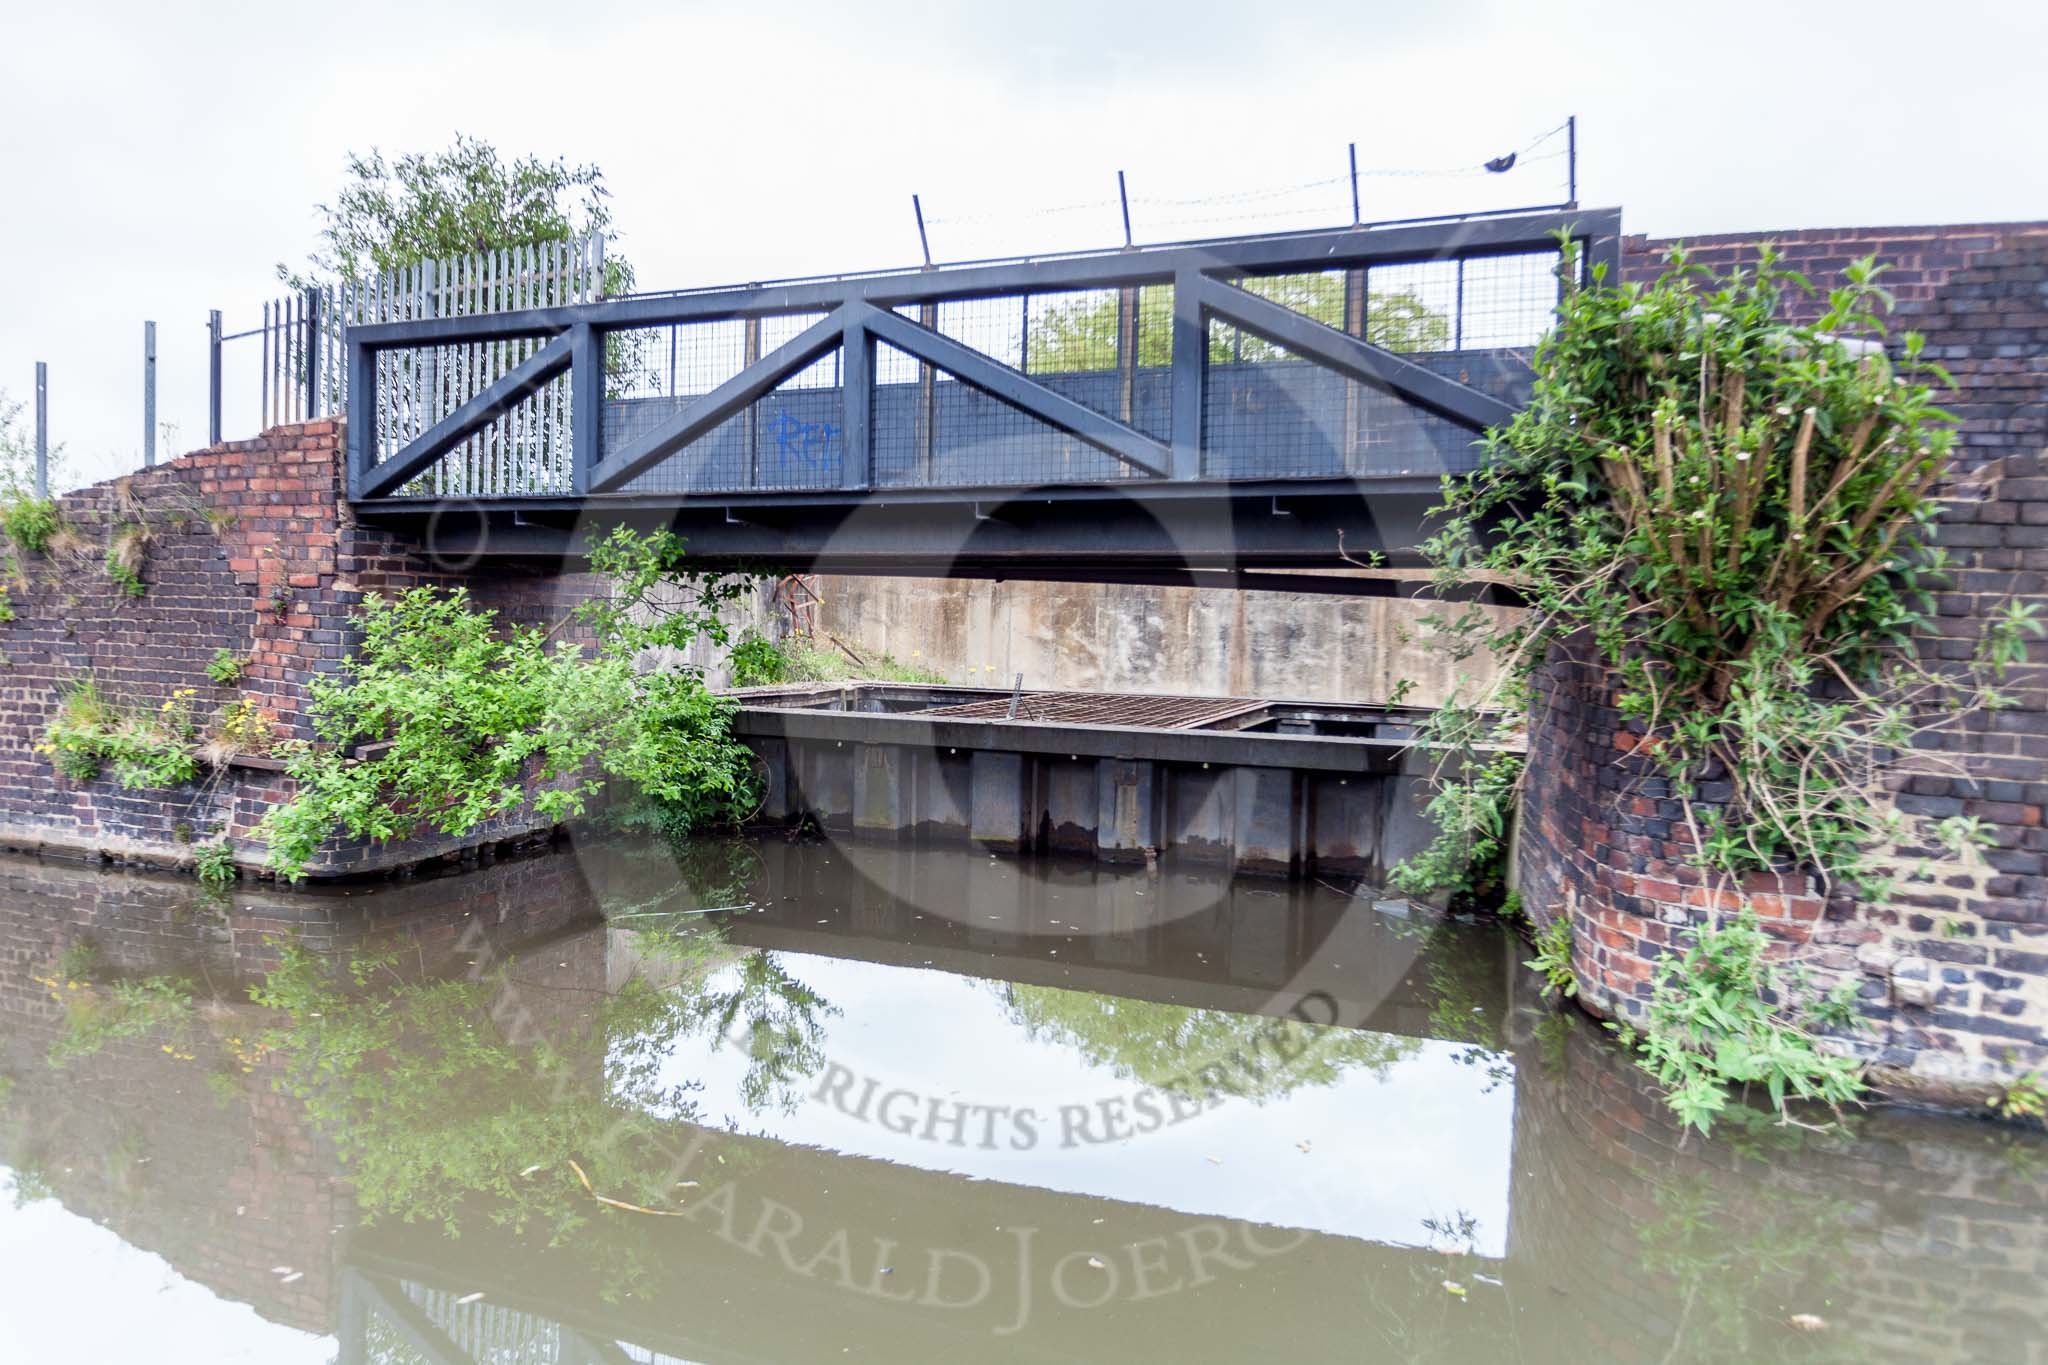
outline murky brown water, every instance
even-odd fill
[[[1828,1135],[1736,1121],[1686,1141],[1643,1077],[1589,1024],[1541,1005],[1514,940],[1490,926],[1444,925],[1332,889],[1014,864],[971,854],[775,844],[588,848],[344,896],[248,890],[210,898],[186,882],[25,862],[0,862],[0,1207],[0,1361],[406,1362],[944,1360],[2040,1360],[2048,1356],[2048,1141],[1984,1123],[1875,1111]]]

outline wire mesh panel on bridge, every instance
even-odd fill
[[[1476,432],[1371,384],[1361,383],[1228,322],[1208,322],[1208,378],[1204,408],[1203,473],[1220,478],[1461,473],[1477,468],[1481,454]],[[1556,315],[1559,253],[1542,253],[1392,263],[1361,269],[1239,277],[1236,286],[1408,359],[1428,370],[1516,404],[1526,400],[1530,383],[1529,358]]]
[[[845,457],[843,360],[836,348],[782,381],[769,393],[625,484],[620,492],[635,493],[828,489],[842,485]],[[676,420],[696,401],[820,321],[826,315],[812,312],[669,325],[615,332],[608,339],[606,397],[603,407],[602,453],[612,453]]]
[[[1164,442],[1171,439],[1170,378],[1171,290],[1131,285],[1002,296],[900,307],[895,311],[1034,381],[1058,396]],[[874,403],[875,482],[884,487],[1010,485],[1113,481],[1145,476],[1143,471],[950,373],[885,343],[877,348]],[[1157,363],[1146,366],[1147,351],[1157,354]]]

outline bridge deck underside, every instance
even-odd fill
[[[1411,595],[1422,590],[1420,545],[1443,492],[1438,477],[1272,481],[1255,484],[1138,484],[779,495],[628,495],[607,497],[393,503],[357,507],[358,520],[396,531],[450,562],[578,559],[590,536],[618,525],[670,528],[683,538],[693,563],[716,569],[1244,587],[1350,595]]]

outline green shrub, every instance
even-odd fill
[[[778,645],[755,632],[749,631],[732,648],[729,656],[733,685],[737,687],[753,687],[790,682],[791,661]]]
[[[1504,627],[1477,611],[1435,621],[1453,649],[1488,648],[1508,665],[1497,707],[1519,714],[1530,674],[1558,644],[1588,653],[1615,676],[1618,707],[1647,737],[1638,748],[1685,802],[1703,770],[1716,770],[1735,792],[1721,811],[1699,811],[1704,862],[1727,875],[1798,864],[1882,896],[1882,868],[1868,855],[1908,833],[1882,795],[1881,771],[1935,726],[2004,702],[1985,680],[2025,656],[2024,638],[2043,631],[2035,609],[2017,603],[1997,618],[1968,666],[1931,670],[1909,646],[1910,633],[1926,621],[1946,563],[1926,535],[1937,511],[1929,492],[1946,465],[1955,434],[1935,395],[1948,377],[1921,358],[1920,338],[1906,334],[1896,364],[1883,352],[1885,295],[1872,262],[1854,264],[1816,325],[1796,328],[1778,320],[1787,298],[1811,287],[1765,251],[1756,270],[1719,283],[1680,254],[1653,284],[1567,289],[1558,327],[1539,347],[1532,403],[1489,438],[1486,468],[1452,485],[1443,510],[1445,530],[1426,547],[1445,582],[1485,574],[1517,583],[1534,610]]]
[[[37,553],[44,553],[62,523],[59,506],[54,499],[39,499],[22,493],[0,498],[0,531],[18,547]]]
[[[1487,899],[1500,887],[1516,792],[1524,763],[1520,754],[1504,753],[1476,757],[1476,771],[1462,780],[1439,783],[1423,812],[1437,833],[1429,846],[1393,868],[1390,879],[1396,888],[1414,896],[1446,891],[1456,900],[1469,902]]]
[[[622,781],[676,829],[730,818],[748,805],[752,784],[748,752],[729,735],[730,704],[708,691],[694,669],[641,673],[634,662],[654,650],[681,651],[700,631],[724,639],[717,610],[740,590],[723,579],[698,579],[683,567],[679,540],[665,531],[643,538],[623,529],[590,548],[592,567],[613,583],[614,595],[578,608],[600,643],[590,656],[538,628],[501,628],[493,612],[474,609],[466,592],[419,588],[392,599],[372,594],[357,615],[364,642],[341,674],[312,679],[309,711],[319,743],[285,746],[298,795],[266,816],[259,830],[274,870],[297,878],[323,842],[337,832],[378,841],[406,838],[423,826],[456,836],[528,802],[538,815],[557,822],[583,814],[609,778]],[[365,757],[349,756],[360,746],[383,746]]]

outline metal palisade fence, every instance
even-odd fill
[[[259,327],[223,336],[216,313],[212,323],[211,437],[220,440],[222,344],[250,339],[259,341],[259,404],[264,428],[347,412],[346,335],[351,326],[596,302],[604,293],[605,238],[594,234],[577,241],[547,242],[423,262],[362,282],[316,285],[264,304]],[[407,492],[430,496],[518,490],[538,494],[569,488],[571,391],[565,375],[467,438]],[[376,448],[401,449],[528,359],[547,338],[523,338],[382,353],[377,360]]]

